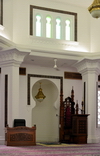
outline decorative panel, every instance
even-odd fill
[[[10,141],[32,141],[33,139],[33,135],[32,134],[22,133],[18,133],[14,134],[10,134]]]
[[[20,67],[19,70],[19,75],[26,75],[26,68],[22,67]]]
[[[79,134],[86,134],[87,132],[87,120],[79,120]]]
[[[64,72],[64,78],[67,79],[76,79],[81,80],[82,79],[82,75],[80,73],[68,72]]]

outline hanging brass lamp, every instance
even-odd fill
[[[43,100],[43,98],[44,100],[46,96],[43,94],[41,86],[41,82],[40,84],[40,87],[36,96],[34,97],[38,100],[36,101],[42,102]]]
[[[93,18],[100,18],[100,0],[94,0],[92,4],[88,7],[88,11],[89,11]]]

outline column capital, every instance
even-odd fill
[[[19,51],[18,49],[14,48],[11,49],[2,51],[0,51],[0,66],[12,66],[12,65],[16,66],[20,66],[20,65],[23,61],[25,57],[25,56],[29,54],[29,52]]]
[[[90,73],[94,73],[98,75],[100,74],[100,59],[84,59],[75,64],[76,69],[77,67],[78,72],[82,74],[86,74],[90,72]]]

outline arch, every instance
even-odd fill
[[[38,13],[36,16],[36,36],[40,36],[39,37],[41,36],[41,17]]]
[[[58,18],[56,18],[56,39],[61,39],[61,20],[58,16]]]
[[[36,103],[40,103],[36,100],[35,95],[37,94],[39,87],[40,89],[40,84],[41,82],[41,87],[43,91],[43,92],[46,96],[46,100],[50,101],[48,100],[52,99],[53,100],[54,106],[57,110],[58,109],[60,101],[59,100],[59,104],[58,102],[57,104],[59,95],[59,90],[57,86],[53,81],[46,79],[40,79],[34,83],[32,87],[32,95],[33,99]],[[53,88],[51,93],[48,95],[47,96],[47,92],[48,88],[50,89],[52,87]],[[44,90],[45,87],[45,92]],[[46,86],[50,86],[48,87]]]
[[[30,104],[31,99],[30,101],[30,96],[31,82],[30,81],[32,77],[37,78],[43,78],[52,79],[56,79],[57,80],[58,78],[60,85],[60,105],[63,101],[63,77],[57,76],[41,75],[33,74],[28,74],[27,77],[27,87],[28,85],[27,92],[27,105],[31,105]]]
[[[43,133],[42,135],[40,131],[40,129],[37,133],[37,140],[38,142],[45,141],[52,141],[56,142],[59,141],[60,138],[59,133],[60,128],[59,127],[59,118],[60,114],[59,109],[61,104],[63,100],[63,77],[55,76],[42,75],[28,74],[28,91],[28,105],[26,106],[33,108],[31,109],[32,125],[37,124],[37,127],[42,128],[41,130]],[[48,99],[45,98],[44,103],[37,103],[36,102],[31,95],[32,88],[34,88],[34,85],[40,81],[40,80],[44,82],[45,81],[51,82],[50,83],[48,87],[49,88],[50,88],[50,92],[49,95],[56,87],[56,91],[59,90],[59,94],[56,94],[56,96],[50,99],[48,103]],[[44,112],[43,108],[45,107],[46,108],[49,104],[49,111],[47,108],[47,112]],[[46,124],[44,125],[44,121],[49,119],[48,120],[48,128]],[[37,104],[33,106],[35,107],[31,107],[31,104],[32,106],[34,101],[36,103]],[[41,113],[39,115],[38,112],[38,107],[41,111]],[[44,86],[43,91],[45,94],[45,87]],[[41,118],[41,117],[43,114],[42,121]],[[53,88],[51,88],[49,87],[53,86]],[[38,93],[37,92],[37,89],[36,92],[34,94]],[[50,131],[46,129],[48,129],[49,127]],[[47,132],[50,134],[46,134]],[[56,99],[53,101],[51,100]],[[35,115],[38,114],[38,116]],[[37,88],[38,89],[39,85]],[[56,97],[58,96],[59,98]],[[36,124],[35,122],[36,120]],[[46,117],[47,115],[47,118]],[[44,132],[45,130],[45,133]],[[52,135],[53,134],[55,135]]]
[[[58,88],[59,85],[57,85],[59,82],[56,84],[51,80],[47,79],[41,79],[41,77],[38,81],[33,84],[32,89],[32,96],[36,104],[34,108],[32,108],[32,125],[36,124],[37,128],[37,134],[36,139],[37,137],[37,142],[58,142],[59,140],[59,130],[58,126],[59,124],[59,118],[55,115],[58,114],[59,114],[59,109],[58,109],[60,105],[59,89]],[[38,90],[40,87],[40,81],[41,83],[41,87],[46,97],[42,102],[38,102],[35,98],[36,93],[37,95]],[[42,122],[42,126],[41,124]],[[42,134],[41,132],[42,130]]]
[[[51,18],[48,14],[48,16],[46,16],[46,36],[47,38],[51,38],[51,28],[52,22],[51,24],[52,20]]]
[[[71,28],[70,27],[71,23],[69,19],[68,18],[65,22],[65,40],[70,40],[71,39],[70,35],[71,37]]]

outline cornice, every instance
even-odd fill
[[[18,66],[19,65],[22,63],[26,55],[28,55],[28,52],[24,52],[20,51],[15,48],[11,48],[11,49],[3,51],[0,51],[0,65],[5,66],[10,65],[14,65],[14,64]]]
[[[57,40],[44,39],[32,38],[32,40],[31,44],[27,45],[22,45],[13,43],[13,42],[8,40],[1,36],[0,35],[0,61],[2,61],[3,56],[7,59],[6,57],[8,56],[8,51],[11,51],[15,49],[16,49],[17,53],[17,55],[15,54],[14,53],[12,58],[16,56],[20,60],[21,55],[25,55],[30,54],[30,55],[39,56],[53,57],[62,58],[60,59],[75,60],[77,63],[78,66],[79,62],[83,62],[81,61],[87,59],[94,60],[99,60],[100,58],[100,54],[99,52],[89,53],[91,52],[86,52],[76,51],[66,50],[59,48],[59,46],[60,44],[65,45],[69,47],[72,46],[77,47],[78,45],[78,43],[76,42],[61,41]],[[48,46],[46,47],[41,47],[42,44],[46,44]],[[9,59],[12,56],[10,52]],[[36,42],[37,44],[39,46],[36,46]],[[51,46],[54,45],[55,45],[55,47]],[[2,52],[3,55],[1,55]],[[20,56],[17,56],[18,55]]]
[[[100,59],[85,59],[87,58],[84,59],[80,61],[73,65],[77,68],[78,72],[80,72],[81,74],[94,73],[98,75],[100,74]]]
[[[15,44],[11,41],[1,36],[0,37],[0,51],[8,49],[8,48],[15,47]]]

